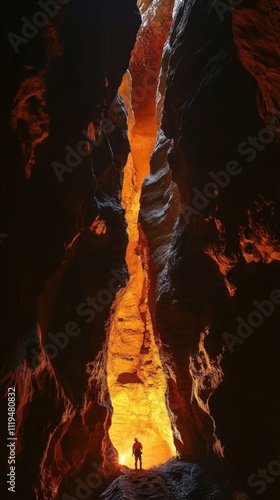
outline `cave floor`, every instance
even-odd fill
[[[222,500],[222,495],[219,486],[209,478],[204,470],[197,465],[175,460],[170,460],[164,464],[147,470],[132,470],[125,468],[121,469],[122,475],[114,481],[100,497],[103,500],[143,500],[141,499],[162,500]]]

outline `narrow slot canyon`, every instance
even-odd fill
[[[156,31],[153,37],[148,38],[146,31],[148,21],[153,22],[158,21],[158,13],[154,7],[148,14],[146,21],[142,23],[131,59],[130,67],[131,71],[125,75],[119,91],[129,111],[128,120],[128,134],[131,150],[124,171],[124,178],[122,192],[122,204],[125,210],[129,240],[127,248],[126,257],[130,279],[126,287],[119,292],[114,305],[114,311],[110,320],[108,350],[108,386],[113,408],[112,424],[109,433],[112,442],[119,454],[119,462],[134,469],[134,459],[131,452],[134,436],[138,436],[144,447],[143,466],[147,468],[163,463],[169,458],[176,455],[170,419],[166,405],[167,383],[157,343],[154,337],[148,294],[150,282],[147,258],[147,249],[141,247],[138,223],[142,184],[150,169],[150,157],[155,146],[156,132],[156,103],[158,80],[161,61],[161,52],[168,33],[168,24],[172,20],[165,17],[172,14],[172,2],[166,2],[165,14],[159,13],[165,24]],[[145,62],[137,59],[142,52],[147,52]],[[144,67],[146,60],[152,63],[152,69]],[[153,52],[153,61],[147,56]]]
[[[4,423],[4,440],[0,452],[3,480],[0,486],[0,499],[41,500],[253,500],[278,500],[280,464],[278,342],[280,307],[279,144],[280,140],[279,49],[278,36],[280,27],[277,0],[246,1],[231,6],[212,0],[3,0],[0,11],[4,76],[1,85],[1,213],[0,236],[1,268],[1,413]],[[143,444],[143,470],[136,470],[132,447],[135,436]]]

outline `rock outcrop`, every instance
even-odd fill
[[[1,229],[7,236],[1,249],[3,253],[1,329],[4,333],[1,363],[6,384],[17,385],[17,422],[18,426],[16,494],[18,498],[61,498],[61,494],[74,494],[78,486],[75,476],[82,478],[92,471],[102,470],[102,484],[97,487],[103,489],[107,466],[116,462],[116,453],[108,435],[112,409],[109,398],[106,380],[106,331],[105,326],[117,290],[125,284],[128,275],[125,260],[127,237],[124,211],[120,201],[123,171],[130,148],[127,136],[126,111],[117,91],[127,69],[141,19],[135,2],[97,2],[74,0],[64,7],[55,2],[56,12],[51,15],[39,14],[37,1],[1,3],[5,76],[2,91],[2,163],[5,216]],[[28,36],[16,48],[6,36],[11,32]]]
[[[176,444],[182,456],[190,461],[201,462],[216,453],[227,458],[240,480],[240,485],[254,498],[258,486],[247,482],[251,474],[278,457],[279,439],[279,411],[276,407],[277,379],[277,354],[272,347],[277,344],[277,327],[280,311],[276,300],[267,314],[255,303],[270,300],[279,288],[279,151],[278,72],[275,63],[279,49],[275,43],[279,27],[276,7],[273,2],[256,6],[243,4],[236,10],[228,6],[222,20],[219,11],[220,2],[199,1],[181,4],[166,45],[167,75],[162,121],[151,163],[151,172],[144,182],[141,199],[140,222],[148,241],[151,258],[151,287],[156,291],[150,302],[154,308],[154,329],[159,335],[170,366],[177,376],[169,379],[169,402],[184,443]],[[276,487],[272,478],[267,498],[275,498]],[[265,23],[260,21],[265,11]]]
[[[165,464],[147,471],[131,471],[123,470],[123,475],[114,481],[109,487],[101,496],[101,500],[134,500],[135,498],[157,500],[172,500],[175,498],[179,500],[191,500],[195,499],[214,500],[222,500],[222,494],[219,485],[215,484],[215,480],[208,475],[203,469],[196,465],[192,464],[185,464],[174,461],[169,461]]]

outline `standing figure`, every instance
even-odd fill
[[[137,464],[139,459],[140,466],[140,469],[142,469],[142,453],[143,447],[141,443],[139,442],[137,438],[136,439],[135,437],[134,442],[132,449],[132,457],[134,454],[135,458],[135,469],[137,469]]]

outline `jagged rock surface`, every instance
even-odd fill
[[[276,305],[272,316],[266,319],[230,351],[224,337],[225,331],[236,335],[239,316],[246,319],[255,308],[253,302],[268,299],[272,291],[279,288],[279,132],[277,114],[278,95],[275,83],[280,77],[275,65],[278,49],[274,43],[279,29],[277,10],[274,2],[247,6],[244,2],[234,12],[234,30],[231,9],[227,9],[224,20],[220,20],[214,2],[201,0],[180,5],[166,48],[169,63],[161,129],[151,163],[151,173],[144,182],[141,200],[140,222],[148,241],[151,254],[151,287],[157,292],[154,307],[154,328],[161,338],[163,353],[175,373],[177,382],[170,377],[169,403],[184,442],[176,445],[187,461],[206,460],[207,448],[223,451],[239,477],[242,486],[254,498],[256,490],[248,487],[247,480],[251,473],[278,456],[279,440],[279,406],[276,402],[277,384],[277,354],[271,346],[276,345],[280,310]],[[228,176],[229,181],[217,191],[211,185],[206,196],[204,190],[215,174],[225,169],[232,159],[240,168],[237,175]],[[273,483],[263,496],[276,499],[277,486]],[[256,146],[249,144],[250,136],[265,139]],[[169,230],[169,238],[161,231],[165,223]],[[259,21],[264,10],[266,14],[265,23]],[[200,201],[196,203],[197,192],[202,193]],[[153,203],[149,206],[148,199],[152,192]]]
[[[198,465],[174,462],[171,461],[162,466],[145,471],[127,471],[122,476],[115,480],[101,496],[101,500],[138,500],[142,499],[161,500],[222,500],[220,488]]]
[[[140,19],[135,1],[119,0],[73,0],[14,53],[6,33],[21,33],[23,15],[30,19],[39,10],[37,1],[4,0],[0,7],[2,68],[1,117],[1,254],[1,324],[2,338],[1,361],[4,397],[7,385],[17,385],[17,423],[20,430],[17,445],[17,499],[56,500],[66,493],[75,496],[81,481],[98,479],[87,494],[95,500],[119,473],[115,466],[116,454],[108,434],[112,411],[106,379],[106,327],[115,291],[108,297],[108,287],[114,270],[118,272],[117,287],[124,286],[126,271],[125,255],[127,240],[125,217],[119,196],[129,147],[126,126],[126,113],[116,93],[128,65]],[[151,319],[168,384],[167,405],[176,433],[175,444],[184,459],[199,463],[213,458],[214,451],[224,453],[243,488],[254,498],[256,491],[248,488],[247,479],[251,473],[279,458],[278,346],[279,306],[235,346],[234,353],[225,350],[224,332],[236,333],[239,317],[246,319],[255,308],[254,301],[269,300],[272,291],[279,288],[279,127],[278,8],[276,0],[245,1],[221,20],[213,0],[199,0],[180,3],[166,49],[163,72],[167,74],[166,86],[163,77],[158,95],[165,96],[162,122],[151,164],[151,172],[143,187],[140,215],[142,242],[149,263],[148,284]],[[143,43],[138,43],[130,65],[133,76],[148,100],[150,119],[154,117],[155,79],[159,70],[162,45],[170,26],[173,1],[144,1]],[[145,473],[140,483],[134,483],[134,473],[128,474],[128,493],[143,489],[142,496],[155,494],[156,483],[164,494],[179,496],[190,490],[190,498],[215,498],[215,485],[206,492],[197,466],[178,464]],[[219,171],[234,159],[242,169],[218,193],[212,188],[198,207],[194,200]],[[86,129],[93,139],[103,135],[99,145],[79,163],[75,151],[83,138]],[[62,347],[55,346],[58,354],[45,356],[43,348],[50,344],[50,334],[61,333]],[[94,315],[81,306],[89,298],[96,299],[103,290],[102,305]],[[278,500],[278,480],[268,484],[262,499]],[[114,498],[125,491],[124,476],[106,492]],[[70,338],[64,335],[68,321],[76,322],[79,332]],[[51,164],[55,161],[67,166],[63,176],[57,175]],[[114,130],[101,130],[102,118],[110,118]],[[144,125],[144,107],[138,98],[138,113]],[[264,141],[248,145],[251,136],[261,137]],[[0,404],[6,419],[6,396]],[[66,149],[75,152],[66,163]],[[269,140],[269,132],[263,128],[269,128],[276,138]],[[162,10],[158,19],[154,9]],[[7,466],[5,449],[2,459]]]
[[[124,285],[127,274],[125,259],[127,239],[125,218],[119,195],[122,184],[123,170],[129,151],[125,110],[122,101],[116,94],[128,64],[141,19],[135,2],[97,2],[73,0],[49,19],[44,28],[40,29],[15,53],[7,37],[8,32],[21,33],[24,16],[31,21],[38,11],[38,2],[2,2],[1,11],[3,67],[1,120],[3,189],[3,203],[5,213],[0,230],[7,233],[3,253],[1,330],[5,332],[4,347],[1,351],[1,366],[7,383],[17,384],[17,421],[20,431],[17,444],[17,498],[59,499],[62,493],[74,493],[76,488],[75,473],[84,476],[94,460],[98,467],[115,460],[116,453],[108,436],[111,408],[104,373],[107,364],[104,358],[106,335],[105,326],[116,291]],[[85,313],[88,298],[99,302],[98,310],[91,309],[90,315]],[[96,142],[90,153],[84,140],[87,133]],[[73,331],[65,337],[65,328],[71,321]],[[60,345],[49,337],[60,333]],[[107,288],[114,277],[112,291]],[[52,162],[59,162],[60,166],[55,169]]]

